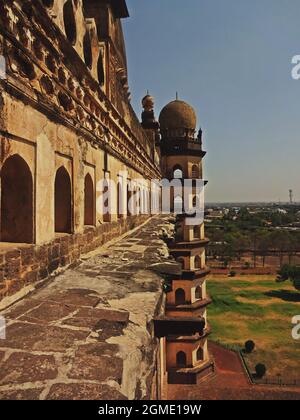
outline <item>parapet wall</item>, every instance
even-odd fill
[[[134,227],[139,225],[145,221],[149,216],[131,216],[126,219],[122,219],[117,222],[105,223],[100,226],[87,228],[84,233],[80,234],[66,235],[57,236],[55,240],[41,246],[33,245],[22,245],[19,247],[10,243],[9,247],[3,244],[4,248],[0,249],[0,308],[5,306],[6,301],[9,304],[11,296],[17,293],[25,294],[32,290],[36,284],[43,280],[47,279],[52,273],[79,260],[80,256],[96,249],[111,240],[123,234]]]
[[[163,290],[163,284],[166,274],[174,271],[174,263],[170,260],[167,247],[161,239],[162,232],[168,230],[170,225],[168,217],[156,216],[141,225],[141,219],[137,220],[138,227],[126,235],[88,254],[77,264],[45,284],[0,314],[7,322],[6,339],[0,341],[0,400],[11,399],[55,400],[60,399],[77,400],[156,399],[162,399],[164,385],[162,373],[165,369],[159,341],[153,334],[153,319],[164,312],[165,296]],[[107,224],[104,234],[108,239],[114,234]],[[88,250],[89,244],[81,245]]]

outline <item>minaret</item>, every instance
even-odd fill
[[[153,161],[159,160],[160,153],[159,146],[159,139],[160,141],[159,132],[159,123],[155,120],[154,105],[154,98],[147,91],[147,95],[142,99],[143,112],[142,113],[142,123],[141,121],[142,126],[146,132],[148,137],[152,144],[152,155]],[[156,158],[157,155],[157,160]]]
[[[205,236],[204,227],[204,220],[195,219],[196,224],[191,224],[186,221],[192,217],[184,212],[178,214],[176,220],[175,238],[167,242],[170,253],[181,266],[182,270],[181,275],[172,278],[169,292],[167,294],[166,312],[165,318],[160,321],[164,328],[159,328],[159,321],[157,325],[158,336],[164,337],[165,369],[168,383],[189,384],[196,384],[205,379],[214,372],[214,364],[209,354],[207,341],[210,329],[207,319],[207,307],[211,302],[206,289],[206,277],[209,271],[206,265],[205,251],[209,241]],[[198,179],[203,180],[202,160],[206,153],[202,149],[202,129],[196,137],[197,118],[195,112],[191,106],[182,101],[176,100],[167,105],[160,114],[160,121],[161,141],[160,145],[163,176],[170,180],[175,178],[180,179],[183,184],[185,178],[193,181],[191,201],[195,204],[200,202],[195,186]],[[183,203],[182,198],[172,196],[171,200],[175,202],[175,213]]]

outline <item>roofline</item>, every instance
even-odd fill
[[[112,7],[115,15],[118,18],[127,18],[129,17],[129,13],[128,8],[126,2],[126,0],[111,0]]]

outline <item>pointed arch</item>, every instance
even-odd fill
[[[183,200],[182,196],[179,195],[174,198],[174,213],[178,214],[182,214],[183,212]]]
[[[201,226],[197,225],[196,224],[193,228],[193,235],[194,239],[200,239],[201,235]]]
[[[131,197],[132,199],[132,193],[130,183],[130,181],[128,181],[127,184],[127,214],[128,216],[132,216],[133,212],[132,206],[132,202]]]
[[[178,368],[183,368],[187,366],[187,360],[186,353],[182,351],[181,351],[176,354],[176,364]]]
[[[121,219],[123,216],[123,185],[121,180],[119,180],[117,184],[117,213],[118,219]]]
[[[68,40],[74,45],[76,44],[77,34],[76,21],[73,6],[72,0],[68,0],[64,5],[63,10],[63,16],[65,31]]]
[[[175,295],[175,302],[178,306],[179,305],[185,304],[186,300],[185,295],[185,291],[181,288],[180,288],[176,290]]]
[[[85,225],[94,226],[95,224],[95,199],[94,184],[91,176],[89,173],[85,176],[84,187],[84,223]]]
[[[192,167],[192,178],[194,179],[198,179],[199,177],[200,172],[199,171],[199,165],[194,164]]]
[[[197,360],[198,361],[203,361],[204,359],[204,349],[201,347],[199,347],[197,351],[197,356],[196,354]]]
[[[33,243],[34,239],[34,228],[33,223],[34,219],[33,204],[33,178],[29,167],[25,160],[20,155],[16,154],[8,158],[3,165],[1,172],[1,241],[5,242],[20,243]]]
[[[62,166],[56,171],[55,184],[55,232],[60,233],[72,233],[72,193],[71,180],[68,171]]]
[[[173,169],[173,178],[176,179],[183,179],[183,170],[181,166],[179,165],[175,165]]]
[[[110,195],[109,180],[107,179],[106,178],[103,184],[103,221],[106,222],[111,222],[110,200]]]
[[[93,65],[93,61],[92,48],[90,35],[88,31],[87,31],[84,36],[83,43],[83,50],[85,63],[89,69],[91,69]]]
[[[101,87],[102,86],[103,86],[105,82],[105,76],[104,67],[102,51],[100,51],[97,64],[98,81]]]
[[[196,270],[199,269],[201,269],[201,257],[197,255],[195,258],[194,262],[194,266]]]
[[[199,285],[198,285],[195,291],[195,298],[198,300],[202,299],[202,287]]]

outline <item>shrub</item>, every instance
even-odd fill
[[[300,291],[300,279],[294,279],[293,282],[294,288],[299,291]]]
[[[236,276],[236,272],[233,270],[231,270],[229,274],[229,277],[235,277]]]
[[[225,269],[228,268],[229,264],[229,260],[225,259],[223,262],[223,266]]]
[[[255,368],[256,374],[258,378],[263,378],[265,376],[266,372],[266,366],[263,364],[257,364]]]
[[[252,340],[248,340],[247,342],[246,340],[245,347],[245,352],[249,354],[253,352],[255,348],[255,344]]]

